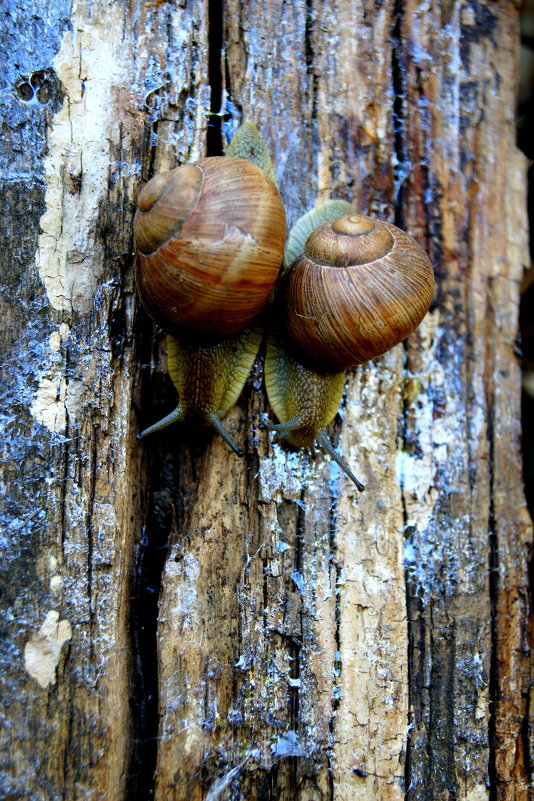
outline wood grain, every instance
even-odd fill
[[[227,1],[222,9],[210,2],[23,4],[8,0],[0,34],[3,58],[1,174],[4,204],[1,350],[4,400],[2,619],[2,796],[15,799],[85,799],[370,801],[524,801],[531,794],[529,586],[531,531],[521,484],[517,318],[519,282],[526,261],[525,160],[514,144],[518,4],[509,0],[429,0]],[[246,455],[240,461],[211,432],[171,429],[140,445],[134,434],[172,409],[177,397],[165,372],[164,339],[138,307],[133,285],[132,216],[139,185],[154,173],[223,147],[244,118],[255,122],[268,143],[291,224],[318,199],[340,197],[409,231],[430,253],[438,284],[431,312],[405,344],[351,372],[333,436],[367,488],[361,496],[325,456],[287,451],[259,426],[267,407],[258,365],[225,424]]]

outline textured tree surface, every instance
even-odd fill
[[[506,0],[274,0],[210,2],[7,2],[2,13],[1,178],[3,190],[1,336],[4,437],[2,497],[2,797],[11,799],[142,800],[417,801],[518,801],[529,798],[533,752],[530,697],[528,564],[531,532],[521,484],[517,322],[518,290],[526,255],[525,160],[514,145],[519,4]],[[404,228],[428,250],[436,271],[437,289],[431,312],[407,342],[349,374],[342,411],[331,432],[367,488],[362,496],[323,455],[289,452],[259,426],[267,408],[258,365],[226,423],[246,456],[240,461],[217,436],[174,428],[138,444],[134,434],[172,408],[177,400],[165,370],[165,340],[139,307],[133,289],[132,215],[138,188],[154,172],[202,155],[219,154],[243,119],[255,121],[273,156],[290,223],[320,199],[336,196]]]

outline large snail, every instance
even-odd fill
[[[337,412],[343,392],[345,370],[381,355],[406,338],[420,323],[428,310],[433,296],[434,280],[431,262],[420,245],[396,226],[354,213],[351,206],[339,201],[332,201],[304,216],[291,231],[288,245],[293,254],[302,251],[287,270],[278,293],[275,323],[268,342],[265,366],[266,387],[270,403],[280,423],[269,427],[295,447],[312,446],[317,440],[362,492],[364,487],[332,446],[325,429]],[[344,213],[339,217],[341,202]]]
[[[273,181],[274,173],[269,155],[259,134],[251,124],[245,123],[233,138],[226,157],[210,157],[157,175],[148,182],[140,193],[134,223],[134,234],[138,250],[136,280],[138,290],[144,305],[153,318],[169,332],[168,343],[169,373],[178,391],[179,403],[175,411],[138,435],[142,437],[178,421],[210,426],[219,432],[236,453],[241,453],[224,428],[220,418],[235,402],[250,371],[262,338],[262,328],[253,322],[269,298],[282,263],[285,237],[285,211],[280,195]]]

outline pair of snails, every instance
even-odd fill
[[[138,250],[136,273],[137,290],[149,314],[168,331],[168,370],[178,392],[179,406],[169,415],[141,433],[140,438],[180,420],[215,428],[237,454],[242,455],[220,420],[238,398],[259,350],[264,328],[262,311],[277,288],[272,302],[264,371],[268,399],[280,422],[269,427],[295,447],[312,446],[316,441],[339,465],[360,490],[365,489],[333,447],[325,430],[338,411],[343,391],[345,370],[382,354],[406,338],[424,318],[433,296],[434,280],[431,262],[416,241],[393,225],[356,214],[348,203],[332,200],[304,215],[291,229],[285,249],[287,267],[279,278],[286,238],[285,213],[266,146],[253,125],[245,122],[234,136],[225,157],[210,157],[156,175],[142,188],[134,221],[134,234]]]

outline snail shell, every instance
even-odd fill
[[[432,265],[423,248],[413,239],[394,225],[357,214],[348,214],[336,220],[319,226],[307,239],[303,252],[293,263],[286,277],[281,315],[289,340],[304,362],[326,372],[337,372],[367,361],[386,352],[407,337],[419,324],[428,310],[433,296],[434,280]]]
[[[141,191],[134,221],[134,234],[138,249],[136,278],[138,290],[148,312],[167,330],[180,335],[186,332],[208,337],[227,336],[242,331],[264,306],[274,285],[282,262],[285,237],[285,212],[278,190],[262,169],[245,159],[225,157],[209,157],[154,176]]]

